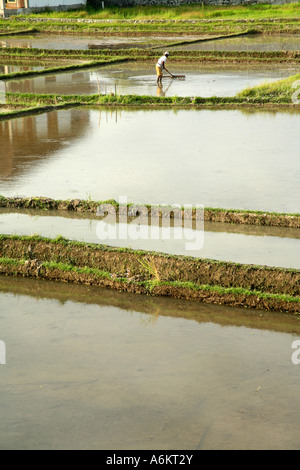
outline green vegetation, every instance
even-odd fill
[[[232,295],[237,297],[252,297],[256,300],[262,299],[268,301],[280,301],[288,303],[300,303],[300,297],[283,294],[276,294],[264,292],[237,287],[232,287],[228,288],[219,286],[205,285],[201,285],[187,281],[183,282],[179,281],[162,281],[158,278],[141,281],[129,280],[123,277],[114,277],[115,281],[118,283],[135,284],[139,286],[145,287],[149,294],[155,294],[155,288],[160,288],[166,286],[173,287],[177,289],[185,289],[195,291],[200,291],[218,294],[222,296]],[[100,269],[86,267],[78,267],[70,264],[59,262],[45,262],[47,261],[39,263],[39,275],[41,275],[41,269],[50,270],[57,270],[63,272],[72,272],[78,274],[82,274],[103,279],[111,280],[113,277],[111,273]],[[27,260],[2,257],[0,259],[0,264],[10,266],[12,267],[25,266]]]
[[[160,277],[154,264],[155,262],[155,256],[161,258],[196,262],[197,258],[183,255],[173,255],[157,252],[152,252],[140,250],[136,250],[129,248],[120,248],[94,243],[89,243],[81,241],[70,240],[60,235],[55,238],[44,237],[38,234],[32,235],[12,235],[0,234],[0,242],[7,241],[33,242],[57,245],[58,244],[69,247],[90,248],[94,251],[102,251],[114,253],[126,253],[136,255],[138,262],[144,269],[147,274],[154,276],[157,281]],[[228,267],[240,267],[244,270],[250,271],[254,269],[272,273],[279,273],[288,272],[298,274],[299,270],[291,268],[284,268],[255,265],[249,265],[233,262],[227,262],[210,259],[198,258],[199,262],[209,263],[210,265]]]
[[[285,5],[278,5],[224,6],[183,5],[178,7],[150,6],[120,8],[116,7],[108,7],[95,10],[90,7],[74,11],[64,12],[47,12],[23,16],[13,17],[8,20],[0,20],[0,32],[16,32],[34,27],[37,31],[71,33],[90,33],[101,32],[107,34],[123,33],[135,36],[139,34],[161,34],[185,35],[194,34],[198,35],[205,34],[226,34],[244,32],[250,27],[259,32],[295,33],[300,31],[299,19],[300,15],[299,2]]]
[[[3,36],[16,35],[16,34],[20,35],[31,34],[38,32],[38,30],[34,28],[30,28],[23,30],[9,31],[4,32],[0,33],[0,37]]]
[[[21,198],[23,197],[6,197],[0,194],[0,207],[12,207],[27,208],[63,210],[68,210],[75,211],[77,207],[84,208],[88,211],[96,211],[100,205],[109,204],[115,206],[117,212],[119,209],[120,205],[116,200],[112,199],[101,201],[94,201],[89,198],[88,200],[73,200],[71,199],[65,200],[37,197]],[[228,214],[249,215],[258,216],[259,220],[261,216],[297,218],[300,218],[300,213],[286,213],[252,210],[232,209],[205,207],[203,212],[215,213],[216,215],[224,213]],[[152,208],[158,208],[162,206],[157,205],[143,204],[150,212]],[[126,207],[129,208],[134,204],[129,202]],[[197,209],[191,208],[191,213]],[[173,208],[170,205],[170,210]]]
[[[300,89],[300,74],[297,74],[288,78],[278,81],[246,89],[236,95],[238,99],[245,99],[249,102],[257,102],[280,103],[291,103],[293,95],[296,91],[295,99],[299,101],[297,97],[299,93],[296,92]]]
[[[300,302],[300,296],[294,296],[278,294],[272,294],[258,291],[254,290],[252,291],[247,289],[235,287],[230,288],[226,288],[221,286],[199,285],[191,282],[169,281],[168,282],[162,281],[159,285],[168,285],[173,286],[179,288],[185,288],[195,290],[195,291],[200,290],[208,291],[212,292],[216,292],[223,295],[230,294],[236,295],[255,296],[259,298],[267,299],[271,299],[282,300],[289,302]]]
[[[179,19],[183,20],[190,19],[209,19],[220,18],[224,19],[241,18],[257,19],[274,18],[294,18],[300,16],[300,4],[296,2],[285,5],[270,5],[266,4],[247,6],[213,6],[191,5],[184,5],[176,7],[153,6],[128,7],[124,8],[116,7],[95,8],[91,6],[70,12],[49,12],[41,14],[30,15],[33,17],[56,18],[65,19],[130,19],[138,20],[154,19],[158,20],[163,19]]]
[[[55,74],[60,73],[64,73],[76,70],[87,69],[87,68],[98,67],[115,63],[122,62],[127,59],[112,58],[108,60],[94,61],[90,61],[79,64],[67,65],[56,67],[46,68],[43,70],[29,70],[21,72],[14,72],[7,74],[0,74],[0,80],[5,81],[12,80],[18,78],[22,78],[33,77],[43,75]]]

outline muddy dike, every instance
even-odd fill
[[[9,198],[0,195],[0,207],[11,209],[31,209],[52,210],[96,214],[100,205],[108,204],[114,207],[117,215],[122,214],[129,215],[130,208],[134,204],[122,205],[118,204],[115,200],[96,201],[76,199],[68,200],[56,200],[44,197],[35,197],[23,198],[19,197]],[[234,224],[241,224],[261,226],[272,226],[296,228],[300,228],[300,214],[291,214],[267,212],[241,210],[233,209],[211,208],[204,208],[204,221],[211,222],[218,222]],[[163,217],[163,209],[158,206],[152,206],[146,204],[142,206],[147,208],[149,217],[158,213],[160,217]],[[197,214],[197,209],[192,209],[188,211],[184,210],[179,216],[183,219],[189,219],[196,220]],[[175,213],[167,211],[167,216],[171,218],[177,217]],[[138,209],[138,203],[133,206]]]
[[[62,49],[46,49],[13,47],[0,49],[0,59],[33,59],[37,60],[41,59],[45,60],[49,59],[52,61],[56,59],[60,60],[94,60],[94,61],[119,59],[146,61],[157,59],[157,47],[142,50],[138,48],[122,49],[92,49],[84,50]],[[288,63],[299,64],[300,56],[299,50],[276,51],[215,51],[179,50],[172,51],[172,63],[177,62],[183,64],[186,62],[200,63],[204,62],[215,63],[245,63],[249,64],[254,63]],[[167,48],[171,44],[162,44],[162,49]],[[175,45],[180,46],[181,42],[177,42]]]
[[[0,238],[0,274],[37,278],[113,288],[122,291],[157,296],[163,296],[221,304],[295,313],[300,313],[300,270],[272,268],[264,266],[247,265],[181,256],[173,256],[160,253],[114,248],[106,246],[68,241],[60,237],[54,240],[38,237],[2,236]]]

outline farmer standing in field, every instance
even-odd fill
[[[168,52],[165,52],[164,55],[159,58],[156,65],[157,82],[158,83],[156,84],[161,86],[162,80],[162,76],[164,68],[172,77],[172,74],[166,69],[165,64],[169,54]]]

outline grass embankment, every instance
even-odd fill
[[[300,16],[300,4],[296,2],[285,5],[269,5],[265,4],[248,6],[241,5],[233,6],[225,6],[189,5],[187,4],[176,7],[156,6],[125,7],[127,8],[116,7],[94,8],[91,6],[69,12],[48,12],[29,15],[32,17],[57,18],[66,19],[72,18],[81,19],[137,19],[143,20],[150,19],[203,19],[208,20],[217,18],[226,19],[239,18],[248,19],[283,18],[294,18]]]
[[[127,215],[130,208],[134,205],[137,210],[138,204],[129,203],[126,205],[121,205],[115,200],[96,201],[75,199],[71,200],[55,200],[50,198],[40,197],[20,198],[22,197],[8,198],[0,195],[0,207],[11,209],[32,209],[75,212],[96,214],[99,206],[105,204],[110,204],[116,209],[116,215],[122,213]],[[217,208],[212,208],[206,207],[204,210],[204,221],[211,222],[218,222],[234,224],[256,225],[260,226],[300,228],[300,214],[293,214],[259,211]],[[163,206],[155,206],[148,204],[142,206],[147,208],[148,216],[154,215],[155,210],[162,217],[161,211],[165,211],[170,209],[169,214],[171,218],[174,217],[174,212],[170,208]],[[183,208],[181,216],[185,219],[189,219],[196,220],[197,215],[197,211],[194,207],[187,210]]]
[[[256,31],[281,33],[286,32],[291,33],[300,32],[299,18],[300,14],[299,3],[284,5],[267,5],[233,6],[220,7],[216,6],[184,5],[176,7],[154,6],[128,7],[124,8],[112,7],[107,7],[95,10],[90,7],[70,12],[48,12],[17,17],[13,17],[8,20],[0,22],[0,30],[5,31],[29,28],[34,24],[39,31],[52,32],[92,33],[97,32],[103,32],[110,34],[136,35],[141,34],[172,34],[176,35],[201,34],[218,34],[243,32],[249,25],[254,25]]]
[[[149,20],[142,21],[134,20],[130,21],[120,20],[95,20],[81,21],[71,20],[38,20],[25,18],[8,20],[4,23],[0,21],[0,31],[4,33],[7,31],[16,31],[23,29],[30,28],[34,22],[36,28],[39,32],[65,34],[100,34],[108,36],[126,36],[130,37],[145,36],[171,36],[175,37],[188,36],[215,35],[242,34],[251,29],[253,33],[276,34],[299,34],[300,30],[299,19],[283,20],[210,20],[206,21],[188,20]]]
[[[76,242],[72,242],[61,237],[53,240],[37,236],[29,237],[10,236],[0,235],[0,274],[35,277],[60,281],[102,286],[113,288],[124,291],[150,295],[165,296],[237,306],[300,313],[300,293],[299,288],[300,274],[299,270],[272,268],[262,266],[246,265],[208,260],[126,249],[120,249],[99,245]]]
[[[33,28],[29,28],[27,29],[21,30],[17,30],[2,32],[0,33],[0,37],[2,36],[19,35],[23,35],[37,33],[38,31],[37,29]]]
[[[66,65],[62,65],[57,67],[48,67],[42,70],[31,70],[16,72],[12,72],[8,74],[0,74],[0,80],[5,81],[12,80],[18,78],[30,78],[43,75],[56,74],[61,73],[65,73],[78,70],[104,66],[120,63],[127,61],[128,59],[116,56],[118,57],[104,60],[87,61],[79,64]]]
[[[246,89],[236,95],[237,99],[245,99],[252,102],[262,102],[275,103],[289,103],[294,102],[299,105],[300,101],[297,96],[300,94],[300,74],[297,74],[288,78],[278,81]]]
[[[118,59],[156,62],[158,53],[156,50],[146,49],[142,50],[138,48],[111,50],[107,49],[97,50],[76,50],[23,48],[0,48],[0,59],[7,60],[47,60],[51,61],[56,60],[71,60],[76,61],[83,60],[87,61],[91,60],[98,61]],[[189,63],[196,63],[209,62],[235,64],[244,63],[242,64],[261,63],[270,64],[275,63],[292,64],[300,64],[300,51],[220,51],[196,51],[174,50],[172,53],[172,62]],[[166,43],[162,48],[163,49],[167,47]]]

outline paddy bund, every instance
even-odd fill
[[[39,237],[1,236],[0,237],[0,274],[30,277],[37,277],[53,280],[103,286],[129,292],[151,295],[165,296],[237,306],[284,311],[295,313],[300,313],[300,274],[298,270],[249,265],[170,255],[160,253],[114,248],[106,246],[69,241],[60,237],[51,240]]]

